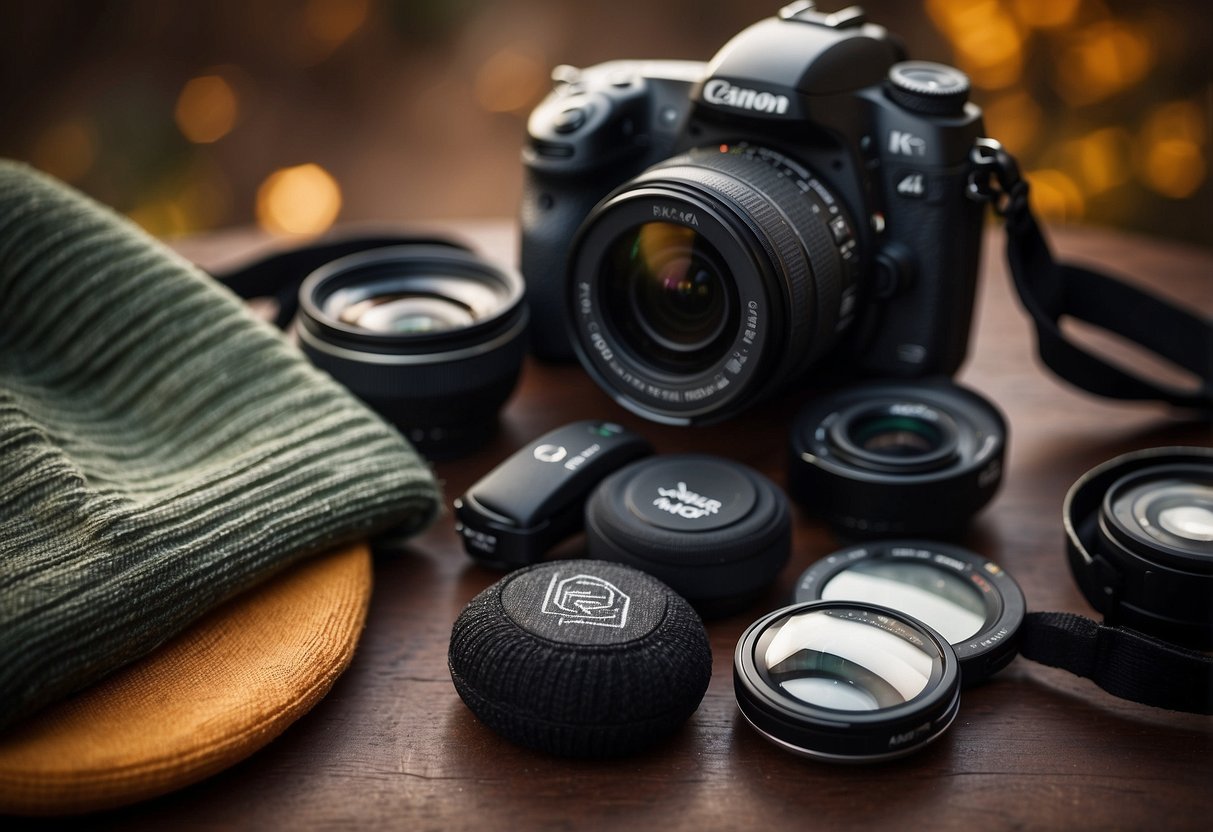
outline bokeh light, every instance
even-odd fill
[[[237,94],[231,84],[220,74],[209,74],[189,79],[178,97],[174,113],[176,123],[180,131],[189,141],[200,144],[212,143],[226,136],[234,127],[238,117],[239,105]]]
[[[53,123],[38,136],[33,146],[30,161],[35,167],[68,182],[75,182],[87,174],[93,166],[97,157],[98,145],[97,131],[92,121],[84,116],[77,116],[63,119]]]
[[[303,42],[300,46],[300,56],[304,64],[314,64],[326,58],[349,39],[365,25],[370,11],[370,0],[308,0],[302,10],[301,19]]]
[[[524,48],[511,46],[499,50],[487,59],[476,74],[474,91],[477,102],[485,110],[495,113],[521,112],[532,108],[548,89],[547,68],[544,61]]]
[[[1146,35],[1121,22],[1108,20],[1100,21],[1079,30],[1066,38],[1058,57],[1057,91],[1071,106],[1079,106],[1101,101],[1138,83],[1146,76],[1154,61],[1154,48]]]
[[[1042,29],[1056,28],[1066,26],[1074,20],[1081,4],[1081,0],[1013,0],[1011,7],[1017,19],[1026,26]]]
[[[1064,222],[1080,219],[1085,214],[1085,201],[1082,191],[1073,178],[1063,171],[1055,169],[1030,170],[1026,175],[1030,186],[1029,194],[1031,206],[1038,216],[1047,221]]]
[[[1139,177],[1152,190],[1170,199],[1185,199],[1197,191],[1204,181],[1208,172],[1203,150],[1207,142],[1207,127],[1201,108],[1192,101],[1176,101],[1161,105],[1151,112],[1140,131],[1141,155],[1137,168]]]
[[[966,72],[976,87],[987,89],[1002,89],[1014,85],[1021,77],[1023,66],[1023,36],[1015,20],[997,0],[927,0],[926,9],[938,28],[949,38],[956,50],[956,61],[959,68]]]
[[[1097,195],[1124,184],[1131,177],[1133,148],[1131,135],[1125,128],[1110,127],[1095,130],[1063,144],[1060,155],[1066,160],[1065,169],[1076,175],[1085,193],[1089,195]]]
[[[341,190],[335,179],[322,167],[312,162],[278,170],[267,177],[258,189],[256,203],[256,214],[259,225],[272,233],[290,235],[307,235],[320,233],[331,227],[339,214],[342,202]]]
[[[1024,90],[1015,90],[992,98],[986,106],[984,112],[986,125],[989,133],[997,138],[1012,153],[1018,155],[1025,153],[1036,141],[1040,133],[1043,116],[1040,106]]]

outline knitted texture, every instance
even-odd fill
[[[271,741],[322,698],[351,661],[366,616],[371,590],[371,555],[363,542],[304,561],[205,615],[147,657],[127,665],[86,690],[46,708],[0,737],[0,814],[64,815],[108,809],[162,794],[200,780],[240,761]]]
[[[305,555],[395,524],[418,530],[436,513],[437,490],[430,473],[399,434],[299,356],[276,331],[254,319],[237,299],[198,270],[118,216],[48,178],[19,165],[0,162],[0,728],[152,650],[204,612]]]

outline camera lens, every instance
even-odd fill
[[[997,408],[976,393],[944,379],[914,383],[878,383],[862,385],[822,397],[804,409],[794,422],[790,444],[789,485],[791,494],[809,510],[831,523],[840,534],[853,537],[938,536],[956,533],[992,498],[1000,482],[1007,427]]]
[[[673,424],[721,421],[799,379],[851,322],[859,266],[853,227],[838,201],[808,170],[772,150],[744,145],[695,150],[655,166],[614,192],[590,213],[571,249],[570,338],[589,373],[622,405],[647,418]]]
[[[667,222],[650,222],[618,237],[605,253],[610,270],[620,277],[609,284],[604,300],[620,334],[632,353],[650,356],[654,365],[670,372],[691,371],[718,361],[728,345],[727,331],[737,325],[736,292],[726,281],[720,255],[707,239],[691,228]]]
[[[1089,601],[1112,624],[1121,624],[1176,642],[1206,649],[1213,646],[1213,501],[1213,450],[1201,448],[1161,448],[1125,454],[1088,472],[1069,490],[1064,509],[1070,564],[1078,584]]]
[[[1015,581],[995,563],[960,547],[925,541],[887,541],[848,548],[821,559],[798,578],[794,601],[843,600],[870,603],[899,610],[929,625],[949,642],[957,654],[965,686],[982,682],[1014,659],[1025,611],[1024,596]]]
[[[312,273],[301,286],[298,332],[302,348],[314,363],[331,374],[395,425],[425,454],[434,458],[452,457],[468,452],[488,438],[495,428],[498,410],[515,387],[525,349],[526,310],[522,278],[515,272],[493,266],[468,252],[454,247],[417,245],[377,249],[341,258]]]
[[[815,601],[774,611],[750,626],[740,639],[734,657],[734,688],[742,714],[764,737],[797,754],[836,761],[874,761],[902,756],[936,739],[952,723],[959,705],[959,674],[955,653],[936,632],[916,620],[891,609],[849,601]]]

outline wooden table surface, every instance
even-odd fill
[[[1140,706],[1115,699],[1084,680],[1018,658],[989,684],[963,692],[960,715],[947,735],[921,752],[894,763],[849,768],[794,757],[763,740],[739,717],[732,686],[732,651],[743,629],[763,613],[784,604],[800,571],[839,546],[828,531],[796,510],[792,560],[760,602],[744,614],[707,623],[715,660],[711,683],[699,709],[675,738],[644,756],[609,762],[567,761],[512,746],[480,724],[455,693],[445,662],[451,624],[467,601],[501,576],[472,565],[456,537],[449,512],[403,550],[377,552],[375,591],[363,640],[351,667],[319,706],[246,762],[191,788],[131,808],[86,819],[89,827],[164,828],[346,826],[442,830],[516,828],[623,829],[981,828],[1208,829],[1213,805],[1213,720]],[[961,543],[999,563],[1021,584],[1030,610],[1090,612],[1070,576],[1064,553],[1061,508],[1066,490],[1089,468],[1127,450],[1170,444],[1213,445],[1209,423],[1187,421],[1160,406],[1107,403],[1067,388],[1038,366],[1028,323],[1010,292],[999,231],[991,231],[985,251],[974,340],[960,379],[998,403],[1008,417],[1011,432],[1004,486]],[[787,426],[798,405],[792,400],[766,404],[720,427],[684,429],[648,424],[616,407],[576,366],[530,365],[505,410],[497,440],[472,457],[435,466],[449,502],[514,449],[553,427],[580,418],[610,418],[647,435],[660,452],[708,451],[752,465],[782,485]],[[1213,254],[1086,228],[1053,235],[1059,253],[1148,279],[1159,290],[1213,313]],[[256,247],[256,237],[230,233],[182,243],[179,250],[211,267],[234,263]],[[515,243],[507,222],[455,226],[491,258],[512,262]],[[562,551],[580,553],[578,540]]]

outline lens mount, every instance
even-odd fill
[[[446,246],[415,245],[376,249],[337,259],[312,273],[301,285],[297,330],[302,349],[319,368],[326,370],[395,425],[428,457],[452,457],[468,452],[493,434],[499,409],[515,387],[525,349],[527,318],[522,277],[514,271],[497,267],[464,250]]]
[[[1202,649],[1213,649],[1213,527],[1213,449],[1173,447],[1151,449],[1125,454],[1096,467],[1077,481],[1067,495],[1063,509],[1069,560],[1076,582],[1091,605],[1102,613],[1109,624],[1126,626],[1164,639]]]
[[[940,543],[916,540],[880,541],[847,548],[819,560],[805,571],[797,581],[793,600],[798,603],[822,600],[845,600],[876,604],[898,610],[929,625],[952,645],[959,661],[963,683],[966,687],[981,683],[1007,665],[1017,653],[1020,629],[1025,615],[1025,601],[1019,585],[997,564],[965,549]]]
[[[740,711],[755,729],[773,743],[800,755],[834,762],[873,762],[905,756],[938,738],[953,721],[959,707],[960,679],[956,653],[936,631],[901,612],[871,604],[845,601],[819,601],[797,604],[770,613],[752,624],[740,638],[734,656],[734,687]]]
[[[950,535],[959,531],[992,498],[1000,483],[1007,432],[1005,420],[995,406],[978,394],[946,379],[911,383],[870,383],[828,394],[806,407],[796,418],[790,437],[789,492],[810,511],[830,522],[841,535],[859,538]]]
[[[740,146],[696,150],[653,167],[611,194],[590,213],[572,245],[570,262],[569,319],[571,343],[589,374],[623,406],[651,420],[672,424],[720,421],[755,403],[804,373],[834,342],[850,321],[859,266],[852,226],[836,199],[808,171],[771,150]]]

